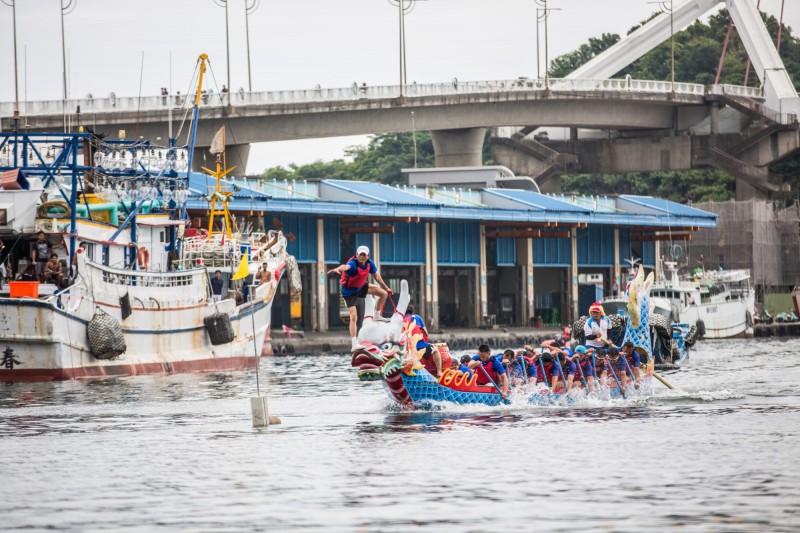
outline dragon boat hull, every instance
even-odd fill
[[[469,383],[464,374],[454,371],[446,372],[438,380],[424,368],[415,368],[403,364],[398,354],[380,355],[378,351],[365,348],[353,354],[352,365],[359,369],[358,374],[362,381],[381,380],[389,399],[402,409],[426,409],[438,404],[498,406],[505,403],[543,405],[573,404],[587,397],[587,392],[577,389],[568,394],[563,388],[551,393],[546,391],[511,390],[511,402],[504,402],[499,392],[492,386],[483,386]],[[631,383],[623,396],[618,387],[599,387],[590,396],[600,400],[628,399],[646,397],[652,395],[652,375],[647,375],[640,381],[638,390]]]

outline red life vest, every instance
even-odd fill
[[[370,273],[370,261],[368,258],[362,269],[357,260],[357,256],[353,256],[346,262],[355,261],[357,273],[352,276],[347,275],[346,271],[342,272],[340,282],[341,286],[345,288],[362,288],[367,282],[368,277]]]
[[[481,364],[486,372],[483,371],[478,368],[472,371],[477,374],[477,385],[487,385],[491,383],[487,377],[487,374],[497,385],[498,381],[498,375],[494,369],[492,364],[493,356],[485,363],[481,362]]]
[[[574,381],[581,382],[582,384],[582,378],[588,380],[589,377],[593,377],[590,366],[590,359],[586,359],[575,363],[576,365],[576,371],[574,377]]]
[[[543,363],[538,366],[537,370],[544,368],[544,376],[541,371],[537,373],[537,382],[543,382],[549,387],[552,382],[553,373],[554,369],[554,363]]]

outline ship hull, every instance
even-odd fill
[[[0,302],[0,352],[5,354],[6,363],[0,370],[0,381],[45,381],[176,372],[225,371],[249,368],[255,366],[255,356],[260,356],[269,326],[269,319],[272,301],[256,304],[254,317],[249,306],[230,317],[235,337],[231,343],[213,346],[203,325],[202,316],[215,310],[209,306],[202,306],[193,310],[185,309],[147,311],[148,316],[140,317],[146,312],[136,312],[124,322],[122,330],[127,348],[125,353],[116,358],[108,360],[97,359],[90,352],[87,334],[88,317],[78,309],[72,312],[38,300],[23,300],[2,298]],[[194,323],[184,327],[163,327],[175,322]],[[255,342],[253,338],[253,322],[256,326]],[[137,327],[124,327],[129,322]]]

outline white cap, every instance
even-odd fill
[[[357,252],[356,255],[359,255],[363,253],[367,255],[369,255],[369,248],[366,246],[362,245],[357,248]]]

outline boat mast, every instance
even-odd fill
[[[212,170],[202,167],[205,172],[216,179],[216,184],[213,192],[209,192],[207,198],[210,204],[209,211],[209,224],[208,231],[209,235],[223,233],[231,240],[233,236],[231,218],[228,209],[228,200],[235,193],[222,186],[222,178],[237,167],[223,169],[225,165],[223,164],[225,140],[223,127],[215,136],[211,151],[216,154],[216,169]],[[202,89],[204,76],[207,69],[208,55],[204,53],[198,57],[199,71],[197,88],[195,97],[189,146],[188,173],[193,169],[193,160],[199,114],[199,107],[203,96]],[[223,218],[224,231],[214,231],[214,218],[220,214]],[[222,208],[217,208],[217,202],[221,203]]]

